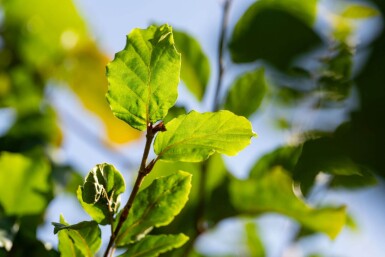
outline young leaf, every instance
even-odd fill
[[[343,11],[341,15],[346,18],[357,19],[364,19],[373,17],[379,15],[379,11],[370,6],[357,4],[354,4],[350,5]]]
[[[100,229],[98,225],[95,221],[86,221],[78,223],[79,224],[70,225],[65,221],[63,215],[60,218],[60,223],[51,223],[55,226],[54,233],[58,233],[59,241],[59,245],[58,247],[62,257],[94,257],[101,245],[101,233]]]
[[[32,215],[41,213],[47,205],[48,201],[47,195],[48,196],[51,189],[51,184],[46,180],[50,173],[50,167],[48,162],[43,159],[33,159],[20,154],[4,152],[0,153],[0,181],[4,182],[0,187],[0,204],[4,209],[5,214],[10,215]]]
[[[125,191],[125,183],[123,178],[119,171],[112,165],[104,163],[96,165],[88,174],[83,185],[78,187],[77,195],[78,199],[85,210],[95,221],[103,225],[110,223],[110,219],[114,214],[116,212],[120,202],[119,195]]]
[[[245,118],[234,114],[228,111],[222,111],[210,113],[200,113],[193,111],[186,115],[182,115],[168,123],[166,126],[167,131],[158,134],[154,143],[154,150],[160,160],[175,161],[198,162],[206,159],[215,152],[231,155],[235,155],[249,144],[251,137],[256,136],[252,129],[251,123]]]
[[[159,27],[151,26],[146,29],[134,29],[127,37],[127,42],[124,49],[116,54],[114,59],[107,67],[107,76],[109,85],[109,89],[106,97],[115,116],[137,129],[142,131],[146,130],[148,123],[154,123],[167,115],[168,109],[174,105],[177,98],[177,87],[179,80],[181,61],[180,55],[175,48],[171,26],[163,25]]]
[[[174,30],[174,35],[175,43],[177,48],[180,52],[182,56],[181,78],[186,86],[193,94],[197,99],[201,101],[204,95],[209,80],[210,72],[210,66],[209,61],[207,57],[204,53],[198,41],[184,32]]]
[[[335,208],[323,208],[315,209],[309,206],[294,194],[292,186],[294,181],[280,168],[278,167],[258,179],[251,179],[243,181],[239,180],[234,180],[230,187],[231,195],[231,200],[236,208],[242,212],[250,214],[258,214],[268,212],[273,212],[285,215],[294,219],[307,228],[314,231],[323,232],[333,239],[337,236],[345,224],[346,216],[346,211],[344,206]]]
[[[183,234],[176,235],[151,235],[147,236],[139,241],[129,245],[128,250],[124,253],[117,257],[155,257],[162,253],[172,250],[173,248],[177,248],[181,247],[184,243],[188,241],[188,237]]]
[[[244,13],[235,26],[230,42],[230,48],[232,60],[239,63],[256,61],[258,59],[263,59],[281,69],[286,69],[291,63],[295,57],[303,53],[316,45],[321,43],[321,39],[312,28],[316,15],[316,10],[317,0],[311,0],[303,1],[301,0],[260,0],[251,5],[248,10]]]
[[[255,71],[246,73],[244,74],[235,81],[227,95],[225,103],[225,109],[233,112],[238,115],[248,117],[256,111],[259,107],[264,97],[267,90],[267,86],[264,75],[264,69],[262,68]]]
[[[254,222],[249,221],[244,224],[246,239],[247,246],[249,250],[250,256],[261,257],[267,256],[266,255],[265,250],[259,234],[258,232],[258,228],[255,222]]]
[[[187,201],[191,186],[191,175],[186,172],[179,171],[171,175],[154,180],[150,186],[138,193],[128,217],[116,239],[116,244],[120,246],[130,243],[136,240],[144,234],[148,233],[151,228],[154,227],[164,226],[170,223],[181,210]]]

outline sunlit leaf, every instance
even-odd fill
[[[141,240],[132,244],[130,244],[128,250],[124,253],[118,256],[121,257],[155,257],[162,253],[172,250],[174,248],[178,248],[182,246],[188,239],[188,237],[182,234],[177,235],[151,235],[147,236]]]
[[[196,39],[189,35],[181,31],[174,31],[174,37],[176,46],[178,50],[182,55],[181,78],[187,87],[193,94],[198,100],[202,100],[209,80],[210,72],[210,66],[209,61],[207,57],[201,48],[200,44]]]
[[[257,135],[252,131],[251,123],[245,118],[234,114],[228,111],[223,111],[211,113],[200,113],[193,111],[188,114],[180,116],[166,124],[167,131],[158,134],[154,144],[154,150],[160,160],[177,161],[198,162],[206,159],[215,152],[231,155],[235,155],[249,144],[252,137]]]
[[[108,164],[99,164],[92,169],[88,174],[83,185],[78,187],[77,195],[78,199],[85,210],[95,221],[103,225],[111,222],[112,217],[119,207],[120,201],[120,194],[125,191],[125,183],[123,178],[119,171],[112,165]]]
[[[31,158],[15,153],[2,152],[0,155],[0,180],[2,183],[0,189],[0,203],[4,209],[5,214],[10,215],[26,215],[39,214],[46,208],[49,198],[50,191],[52,186],[47,178],[50,174],[50,167],[48,161],[40,158]]]
[[[343,11],[341,15],[346,18],[357,19],[364,19],[373,17],[379,15],[379,11],[376,9],[372,7],[366,5],[356,4],[351,4]]]
[[[281,168],[277,167],[264,176],[257,179],[239,180],[234,180],[231,186],[231,195],[232,201],[238,210],[248,214],[259,214],[269,212],[273,212],[285,215],[292,218],[307,228],[314,231],[326,233],[332,239],[336,237],[345,224],[346,218],[346,211],[344,206],[333,208],[312,208],[294,194],[293,189],[293,181]]]
[[[139,192],[133,204],[132,209],[129,213],[128,217],[116,239],[117,245],[125,245],[134,241],[143,234],[147,233],[153,227],[165,226],[171,222],[184,206],[187,201],[191,186],[191,174],[185,172],[179,171],[166,177],[162,177],[157,179],[148,187]]]
[[[116,54],[114,59],[107,67],[107,75],[109,86],[107,97],[114,115],[126,122],[133,127],[141,131],[146,130],[148,123],[154,123],[167,115],[168,109],[174,105],[177,98],[177,86],[179,82],[181,59],[180,54],[176,51],[171,27],[167,25],[164,25],[159,27],[151,26],[147,29],[134,29],[127,37],[127,42],[124,49]]]
[[[237,23],[231,36],[230,45],[231,56],[234,62],[241,63],[254,61],[258,59],[263,59],[282,69],[286,69],[296,56],[305,52],[316,45],[321,43],[320,37],[315,32],[312,28],[315,19],[316,9],[316,0],[303,1],[299,0],[281,1],[283,0],[262,0],[254,3],[242,16]]]
[[[65,221],[63,215],[60,218],[60,223],[53,223],[55,231],[55,233],[58,233],[59,241],[59,245],[58,247],[62,257],[94,257],[101,245],[101,233],[100,229],[98,225],[95,221],[84,221],[74,225],[70,225]]]
[[[264,69],[262,68],[255,71],[246,73],[240,76],[234,83],[231,87],[226,98],[225,104],[224,108],[233,112],[238,115],[248,117],[256,111],[259,107],[264,97],[267,90],[267,86],[264,74]]]

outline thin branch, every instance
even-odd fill
[[[148,175],[151,171],[154,166],[155,161],[151,161],[146,167],[148,157],[152,142],[156,133],[164,128],[162,123],[154,127],[150,124],[147,125],[146,143],[137,177],[129,198],[126,204],[123,209],[121,214],[117,225],[115,229],[111,235],[108,245],[104,254],[104,257],[108,257],[110,252],[114,251],[115,247],[114,246],[115,241],[123,225],[127,218],[142,183],[146,175]],[[110,225],[113,226],[113,224]]]
[[[230,7],[232,0],[226,0],[223,6],[223,14],[222,18],[220,35],[218,49],[218,57],[217,61],[218,69],[218,76],[215,93],[214,100],[213,110],[216,111],[221,108],[220,107],[220,92],[221,90],[223,77],[225,70],[224,57],[223,59],[225,40],[228,23],[229,13]]]

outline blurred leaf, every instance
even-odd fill
[[[349,96],[350,90],[352,86],[352,81],[351,76],[353,64],[353,49],[347,43],[341,42],[331,51],[330,56],[323,59],[324,67],[320,76],[319,81],[320,87],[323,93],[326,93],[327,100],[338,101],[344,100]]]
[[[341,176],[359,176],[363,179],[365,179],[362,168],[358,165],[350,158],[344,145],[339,144],[336,139],[329,137],[322,137],[320,138],[306,141],[303,146],[301,155],[299,158],[293,173],[295,180],[300,182],[301,189],[306,195],[314,182],[314,180],[318,173],[322,171],[329,174]],[[367,177],[370,181],[371,178]]]
[[[127,219],[123,225],[116,239],[116,244],[122,246],[135,241],[144,234],[148,233],[150,228],[168,225],[181,210],[187,201],[191,186],[191,174],[185,172],[179,171],[166,177],[162,177],[157,179],[148,187],[139,192],[133,204],[132,209],[129,213]]]
[[[360,169],[360,174],[347,176],[339,175],[333,176],[333,177],[330,183],[330,187],[335,188],[354,189],[359,189],[357,190],[364,188],[364,187],[373,186],[377,184],[377,180],[376,178],[371,172],[364,169]]]
[[[174,105],[177,98],[177,88],[179,81],[180,67],[181,63],[180,59],[180,55],[175,48],[171,26],[164,25],[159,27],[151,26],[147,29],[134,29],[127,37],[127,41],[125,49],[117,53],[114,60],[107,65],[107,77],[109,84],[109,88],[107,96],[111,109],[116,117],[126,122],[132,127],[142,131],[146,130],[148,123],[154,123],[162,119],[166,116],[169,109]]]
[[[60,223],[52,223],[55,227],[55,232],[59,232],[58,236],[59,238],[59,244],[58,248],[60,252],[62,257],[94,257],[101,245],[101,233],[100,229],[98,225],[95,221],[85,221],[74,225],[70,225],[65,222],[63,215],[60,218]]]
[[[65,192],[71,194],[76,194],[76,192],[79,186],[83,184],[83,178],[78,171],[74,170],[74,168],[68,165],[53,164],[52,171],[53,180],[55,183],[55,191],[61,193],[61,192]]]
[[[210,74],[210,64],[208,59],[197,40],[188,34],[181,31],[175,31],[174,29],[173,35],[174,33],[175,44],[182,57],[181,74],[181,78],[187,87],[190,91],[197,99],[201,101],[204,95],[209,80]]]
[[[0,155],[0,181],[4,182],[0,188],[0,203],[3,207],[6,215],[16,215],[20,216],[41,213],[46,207],[48,203],[48,195],[50,194],[52,187],[48,179],[50,175],[50,166],[46,160],[39,158],[29,158],[20,154],[2,152]]]
[[[167,115],[163,120],[164,123],[166,124],[173,119],[176,118],[181,115],[185,115],[186,113],[186,108],[181,106],[173,106],[173,107],[169,109],[169,111]]]
[[[267,90],[267,86],[264,74],[264,70],[265,69],[261,68],[251,72],[246,73],[237,78],[231,87],[226,98],[224,107],[228,110],[233,112],[238,115],[248,117],[256,111],[259,107],[264,97]]]
[[[65,62],[65,65],[60,66],[60,73],[58,78],[67,82],[71,88],[77,95],[83,103],[84,107],[91,111],[95,114],[102,120],[107,132],[108,139],[116,143],[124,143],[137,138],[141,135],[137,130],[133,129],[113,115],[105,98],[105,94],[107,90],[107,79],[105,75],[105,67],[108,61],[108,59],[97,47],[95,43],[91,42],[81,47],[76,48],[70,53]]]
[[[88,174],[82,187],[80,185],[77,192],[77,197],[85,211],[97,222],[103,225],[110,223],[113,216],[119,207],[120,201],[120,196],[125,190],[125,183],[123,178],[119,171],[112,165],[104,163],[96,165]]]
[[[346,18],[357,19],[365,19],[374,17],[379,15],[379,11],[376,9],[372,7],[366,5],[356,4],[351,4],[343,11],[341,15]]]
[[[309,206],[295,195],[293,191],[293,181],[282,168],[277,167],[264,176],[257,179],[242,180],[234,180],[231,185],[231,199],[235,207],[242,212],[255,215],[268,212],[273,212],[285,215],[294,219],[302,225],[314,231],[323,232],[333,239],[337,236],[345,224],[346,216],[345,207],[331,208],[321,208],[315,209]]]
[[[232,60],[237,63],[250,62],[260,59],[264,59],[279,68],[283,69],[287,68],[294,58],[310,49],[321,42],[320,38],[311,27],[314,23],[316,12],[316,0],[303,1],[299,0],[292,0],[288,1],[278,0],[262,0],[254,3],[249,8],[242,16],[237,23],[232,34],[230,42],[230,48]]]
[[[55,146],[60,146],[62,139],[62,134],[60,128],[58,127],[56,114],[53,108],[48,107],[46,108],[41,108],[41,111],[32,111],[29,113],[19,114],[15,122],[7,132],[5,135],[0,137],[0,150],[16,152],[23,152],[32,150],[38,147],[47,147],[48,142]]]
[[[245,228],[247,245],[249,252],[250,256],[257,257],[262,257],[266,256],[266,255],[263,244],[260,238],[256,224],[253,222],[246,222],[245,224]]]
[[[229,155],[234,155],[247,146],[250,142],[250,138],[257,135],[252,131],[251,123],[243,117],[235,115],[228,111],[223,111],[211,113],[200,113],[192,111],[186,115],[182,115],[166,124],[167,131],[158,134],[154,143],[154,150],[160,160],[175,161],[198,162],[206,159],[215,152],[222,153]]]
[[[157,235],[153,236],[151,235],[147,236],[139,241],[129,245],[129,249],[118,257],[155,257],[162,253],[172,250],[174,248],[178,248],[182,246],[188,239],[188,237],[182,234],[177,235]]]
[[[258,160],[251,170],[249,176],[250,178],[254,179],[258,179],[264,176],[271,171],[272,168],[276,166],[281,166],[285,170],[292,172],[296,164],[301,153],[302,148],[298,146],[282,146],[264,155],[260,158]]]

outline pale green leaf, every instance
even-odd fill
[[[210,74],[210,66],[209,61],[207,57],[203,51],[198,41],[189,35],[183,32],[174,30],[174,37],[176,46],[182,57],[181,78],[186,86],[192,93],[197,99],[201,101],[204,95],[209,80]]]
[[[237,78],[237,79],[231,87],[226,98],[225,105],[225,109],[229,110],[233,112],[238,115],[248,117],[256,111],[259,107],[264,97],[267,90],[267,86],[264,74],[264,69],[262,68],[254,71],[246,73]]]
[[[273,212],[285,215],[294,219],[305,227],[311,230],[327,234],[330,238],[334,239],[345,225],[346,217],[346,211],[344,206],[333,208],[312,208],[294,194],[293,187],[293,181],[281,168],[277,167],[258,179],[240,180],[234,180],[230,187],[231,193],[231,199],[235,207],[240,211],[250,214],[259,214],[269,212]]]
[[[112,165],[104,163],[96,165],[88,174],[83,185],[78,187],[77,195],[78,199],[85,210],[94,220],[103,225],[109,223],[111,218],[117,210],[120,203],[120,194],[125,191],[125,183],[123,178],[119,171]]]
[[[141,240],[132,244],[130,244],[128,250],[124,253],[118,256],[121,257],[154,257],[158,256],[162,253],[172,250],[172,249],[181,247],[184,243],[188,241],[188,237],[183,234],[176,235],[151,235],[147,236]]]
[[[357,19],[362,19],[371,18],[379,15],[379,11],[376,9],[372,7],[365,5],[357,4],[354,4],[350,5],[343,11],[341,15],[346,18]]]
[[[65,221],[63,215],[60,218],[60,223],[51,223],[55,226],[54,230],[56,234],[58,231],[59,243],[58,248],[60,252],[62,257],[94,257],[101,245],[101,233],[100,229],[98,225],[95,221],[84,221],[74,225],[70,225]]]
[[[14,153],[2,152],[0,155],[0,179],[1,183],[0,192],[0,204],[3,208],[6,215],[31,215],[41,213],[46,207],[49,199],[48,198],[52,186],[48,180],[51,170],[48,162],[44,159],[36,158],[32,159],[23,155]]]
[[[191,186],[191,174],[185,172],[179,171],[166,177],[162,177],[157,179],[148,187],[139,192],[130,211],[126,221],[123,225],[121,230],[116,239],[116,245],[125,245],[136,240],[149,231],[153,227],[158,227],[168,225],[181,210],[187,201]]]
[[[168,110],[175,104],[177,97],[177,88],[179,81],[181,58],[174,45],[174,41],[171,27],[167,25],[163,25],[159,27],[151,26],[146,29],[134,29],[127,37],[127,42],[125,48],[116,54],[114,60],[107,65],[107,76],[109,85],[109,89],[107,95],[107,99],[115,116],[123,120],[133,127],[142,131],[146,130],[148,123],[153,123],[164,118],[167,114]]]
[[[158,134],[154,144],[154,150],[160,160],[175,161],[198,162],[206,159],[215,152],[231,155],[235,155],[249,144],[251,137],[256,136],[252,129],[251,123],[245,118],[234,114],[228,111],[210,112],[203,114],[193,111],[186,115],[182,115],[166,124],[167,131]]]

